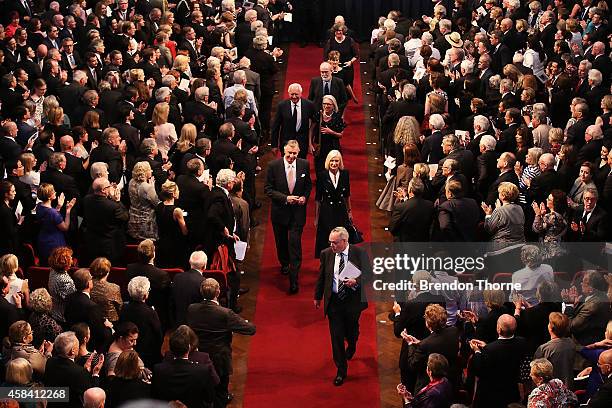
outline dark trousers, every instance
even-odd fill
[[[359,334],[359,320],[361,312],[346,305],[346,298],[344,301],[339,299],[336,294],[332,294],[327,315],[329,326],[332,348],[333,359],[339,375],[346,376],[347,372],[347,361],[345,345],[345,339],[349,347],[356,347]]]
[[[303,225],[295,225],[295,223],[291,223],[290,225],[281,225],[273,222],[273,227],[277,252],[277,256],[281,266],[289,268],[289,272],[290,284],[298,284],[298,273],[301,266],[302,254],[301,238],[303,229]]]
[[[260,100],[260,104],[259,115],[261,125],[263,133],[269,134],[270,130],[271,110],[274,93],[262,92]]]
[[[229,390],[228,392],[229,382],[229,375],[219,376],[220,382],[215,388],[214,404],[214,408],[226,408],[228,401],[228,396]]]

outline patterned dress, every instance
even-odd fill
[[[133,238],[140,241],[145,239],[158,240],[158,231],[155,214],[155,208],[160,201],[155,190],[154,185],[147,182],[139,182],[133,179],[129,182],[129,193],[131,206],[129,211],[128,234]]]
[[[52,309],[51,316],[58,322],[65,322],[64,312],[67,298],[70,294],[76,292],[76,289],[73,280],[67,272],[59,273],[51,269],[49,277],[49,292],[52,298]]]
[[[543,383],[534,389],[529,396],[528,401],[528,408],[566,408],[577,407],[579,406],[576,395],[566,388],[566,387],[560,379],[554,379]]]
[[[562,255],[564,252],[561,246],[561,241],[567,230],[567,223],[564,217],[560,214],[556,212],[550,212],[543,215],[536,216],[533,223],[533,231],[539,234],[544,250],[543,259],[550,259]]]

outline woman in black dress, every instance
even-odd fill
[[[351,84],[347,83],[347,77],[354,74],[341,66],[340,59],[340,53],[334,50],[329,52],[328,57],[328,61],[332,67],[332,76],[341,79],[345,85],[346,90],[347,92],[355,103],[358,103],[358,101]]]
[[[315,225],[317,231],[316,236],[315,253],[315,257],[319,258],[320,252],[328,246],[329,235],[332,229],[339,226],[347,227],[351,223],[352,219],[350,200],[350,189],[349,172],[344,167],[341,153],[337,150],[331,150],[326,157],[324,170],[317,173],[316,190]]]
[[[348,90],[350,88],[351,97],[355,103],[359,103],[353,91],[354,73],[353,64],[357,62],[359,58],[359,51],[358,44],[351,38],[345,35],[349,29],[343,24],[335,24],[332,28],[334,32],[334,37],[328,40],[325,46],[324,59],[328,57],[330,51],[338,51],[340,54],[340,64],[345,72],[343,79]]]
[[[315,153],[315,169],[317,173],[323,170],[327,155],[331,150],[340,150],[340,140],[343,134],[343,131],[346,126],[341,114],[338,111],[338,106],[335,97],[331,95],[325,95],[322,99],[322,111],[315,115],[315,122],[313,146]]]
[[[189,215],[174,204],[175,200],[179,198],[179,190],[177,184],[171,181],[166,181],[161,187],[160,197],[162,200],[155,209],[159,238],[157,242],[156,261],[159,267],[165,268],[181,267],[186,266],[188,258],[187,232],[188,232],[184,217]]]
[[[0,197],[2,200],[0,203],[0,225],[2,230],[2,234],[0,234],[0,255],[4,255],[10,253],[15,253],[18,248],[17,239],[18,234],[17,229],[18,229],[17,220],[15,213],[11,206],[11,202],[15,199],[16,193],[15,185],[8,181],[0,181]]]

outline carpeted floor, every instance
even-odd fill
[[[314,257],[315,230],[314,225],[314,175],[313,171],[313,189],[308,206],[308,216],[303,235],[303,261],[300,277],[300,291],[298,295],[287,296],[288,278],[280,275],[271,223],[267,225],[265,238],[254,322],[257,326],[257,332],[250,344],[247,378],[244,397],[244,407],[272,407],[276,408],[295,407],[341,407],[356,406],[372,408],[379,407],[380,403],[377,357],[375,312],[373,303],[361,316],[360,336],[355,357],[349,363],[348,376],[343,386],[335,387],[332,382],[336,372],[332,359],[328,325],[323,315],[322,309],[316,310],[313,305],[314,286],[318,273],[319,262]],[[346,168],[350,171],[353,215],[357,225],[363,232],[367,242],[370,237],[367,164],[363,107],[350,102],[345,114],[347,124],[341,144]],[[292,44],[290,49],[284,94],[288,84],[296,82],[301,84],[307,97],[311,77],[318,75],[318,68],[322,58],[322,49],[315,47],[300,48]],[[356,65],[355,92],[360,99],[361,93],[360,76]]]

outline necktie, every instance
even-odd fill
[[[31,12],[30,7],[27,0],[23,0],[23,4],[26,10],[26,13],[29,15],[31,15]]]
[[[329,95],[330,93],[329,82],[326,81],[324,85],[324,95]]]
[[[585,212],[581,220],[584,225],[586,226],[588,219],[588,215],[591,213],[586,211]]]
[[[292,122],[294,126],[296,132],[298,131],[297,114],[297,105],[295,104],[293,104],[292,115]]]
[[[96,81],[97,83],[97,77],[95,69],[92,69],[91,71],[92,77],[95,83]]]
[[[76,65],[75,60],[73,54],[70,54],[69,57],[68,57],[71,68],[74,68]]]
[[[340,258],[338,270],[338,284],[337,295],[340,300],[344,300],[344,299],[347,295],[346,287],[343,282],[343,281],[340,277],[340,276],[344,269],[345,265],[344,254],[341,252],[340,254],[339,252]]]
[[[288,185],[290,194],[293,194],[293,192],[296,182],[296,177],[294,165],[293,164],[289,166],[288,176]]]

